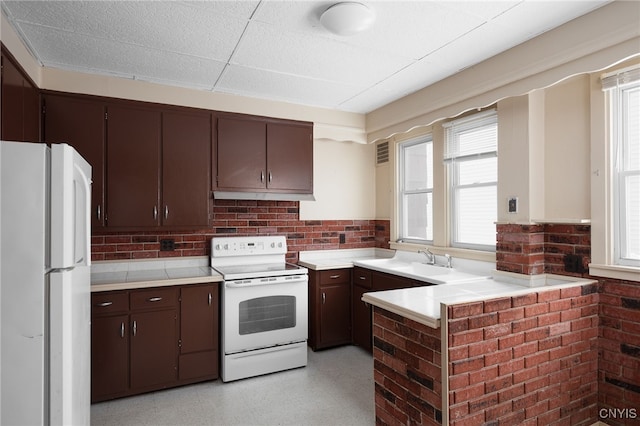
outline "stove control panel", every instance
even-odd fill
[[[211,243],[211,256],[215,258],[220,257],[261,255],[286,254],[287,250],[286,239],[284,236],[253,236],[251,237],[222,237],[212,238]]]

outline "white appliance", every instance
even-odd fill
[[[90,425],[90,188],[91,167],[73,148],[65,144],[48,146],[44,144],[0,141],[0,150],[0,425]]]
[[[224,281],[222,286],[221,379],[226,382],[299,367],[307,366],[308,306],[308,269],[285,262],[287,249],[285,236],[254,236],[250,237],[231,237],[213,238],[211,242],[211,266],[223,276]]]

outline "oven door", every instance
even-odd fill
[[[229,354],[307,340],[308,328],[308,276],[304,274],[260,279],[225,281],[223,287],[223,330],[222,343],[224,354]]]

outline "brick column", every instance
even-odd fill
[[[535,275],[544,273],[545,265],[544,245],[545,243],[545,230],[544,225],[532,224],[521,225],[519,224],[497,224],[497,231],[496,258],[496,266],[497,270],[523,274],[528,275]]]

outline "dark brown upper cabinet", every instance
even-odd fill
[[[0,127],[0,136],[1,140],[15,141],[40,142],[40,95],[39,90],[13,58],[3,47],[0,57],[1,66],[0,89],[1,106]]]
[[[161,210],[160,199],[160,167],[161,111],[121,106],[107,106],[107,199],[108,207],[106,220],[108,227],[156,227],[160,225]]]
[[[211,171],[211,113],[192,114],[173,112],[163,112],[162,119],[162,226],[198,226],[207,227],[209,223],[209,206]]]
[[[217,191],[257,192],[269,192],[313,194],[313,128],[311,123],[268,119],[263,117],[232,115],[219,115],[217,121]]]
[[[67,143],[75,148],[89,163],[92,167],[92,229],[104,228],[105,198],[105,110],[104,103],[91,98],[81,98],[58,94],[44,93],[43,98],[43,124],[44,141],[50,143]]]
[[[209,214],[211,139],[211,113],[193,113],[154,109],[142,109],[118,105],[108,107],[107,130],[107,192],[108,210],[107,223],[110,228],[137,228],[158,227],[187,228],[208,226]]]

